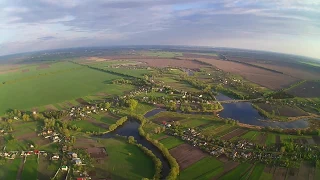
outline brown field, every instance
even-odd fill
[[[313,140],[316,144],[320,144],[320,137],[318,136],[312,136]]]
[[[50,111],[54,111],[59,110],[53,105],[47,105],[45,106],[46,110]]]
[[[273,175],[273,179],[276,180],[284,180],[286,179],[287,169],[288,168],[278,167],[277,167]]]
[[[43,69],[50,68],[50,65],[48,64],[41,64],[35,69],[40,70],[38,69]]]
[[[24,73],[29,72],[29,69],[25,69],[20,72]]]
[[[169,150],[170,154],[176,159],[180,167],[180,170],[186,169],[186,168],[195,163],[201,159],[209,155],[203,152],[199,149],[188,144],[183,144]]]
[[[257,143],[261,145],[265,145],[266,140],[268,135],[267,133],[260,133],[257,138]]]
[[[295,168],[289,168],[288,170],[287,179],[289,180],[293,179],[297,179],[298,177],[299,169]]]
[[[163,136],[158,138],[157,140],[159,141],[167,138],[171,136],[165,135]]]
[[[47,180],[54,176],[56,172],[59,169],[54,169],[50,168],[51,161],[47,158],[43,156],[39,156],[38,174],[38,179],[41,180]]]
[[[291,64],[287,63],[283,64],[283,63],[272,64],[260,63],[250,63],[252,64],[263,67],[279,71],[290,76],[294,77],[298,79],[315,80],[319,79],[320,75],[320,72],[309,68],[306,68],[300,65]]]
[[[298,179],[301,180],[310,179],[312,180],[314,176],[315,172],[315,168],[311,163],[307,162],[302,162],[299,169]]]
[[[181,117],[175,117],[165,116],[161,116],[163,117],[158,117],[152,120],[157,123],[161,123],[165,121],[165,122],[178,121],[184,119]]]
[[[75,100],[82,105],[90,105],[88,102],[81,98],[79,98]]]
[[[276,135],[275,138],[276,146],[280,146],[281,144],[281,140],[279,135]]]
[[[27,133],[22,135],[20,135],[15,138],[19,141],[23,141],[32,139],[37,137],[37,136],[36,132],[29,132],[31,133]]]
[[[96,140],[91,139],[84,137],[79,137],[81,138],[77,138],[75,144],[74,143],[74,148],[79,149],[86,149],[92,147],[98,147],[100,146]]]
[[[88,116],[85,120],[96,126],[100,127],[104,129],[108,129],[109,127],[109,125],[96,120],[96,119],[93,118],[89,116],[89,118]]]
[[[308,81],[300,85],[289,90],[288,89],[288,93],[293,95],[295,96],[309,98],[316,97],[320,97],[320,82],[312,81]],[[319,77],[320,79],[320,76]]]
[[[192,59],[199,58],[206,58],[211,59],[211,58],[215,59],[218,58],[218,57],[210,55],[200,54],[187,53],[183,53],[183,57],[186,58],[192,58],[190,59],[194,58]]]
[[[233,138],[234,137],[239,137],[246,133],[247,132],[249,131],[241,128],[237,128],[239,129],[236,129],[230,132],[222,137],[220,138],[223,140],[229,140]]]
[[[135,59],[135,61],[139,61],[145,63],[149,66],[154,67],[161,67],[159,68],[168,67],[177,67],[193,69],[197,69],[203,67],[207,67],[204,64],[193,61],[187,60],[169,59],[157,59],[152,58],[148,59]],[[143,65],[142,63],[141,65]]]
[[[258,68],[246,65],[239,63],[228,61],[213,59],[206,59],[202,58],[198,60],[200,60],[204,62],[209,63],[224,71],[240,75],[249,81],[253,82],[262,86],[272,89],[280,89],[286,87],[295,82],[299,80],[297,79],[287,75],[276,73]]]
[[[86,59],[90,61],[94,61],[98,62],[110,60],[111,59],[97,57],[90,57]]]
[[[316,142],[312,139],[306,139],[308,144],[310,145],[314,145],[315,143]]]
[[[297,108],[292,107],[285,105],[279,106],[267,104],[261,103],[256,103],[260,108],[270,113],[275,112],[275,115],[279,116],[294,117],[302,116],[306,116],[309,114]]]
[[[98,159],[107,157],[107,153],[104,147],[90,147],[86,149],[87,153],[89,154],[91,158],[94,158]]]

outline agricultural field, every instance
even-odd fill
[[[241,164],[231,171],[224,175],[220,178],[218,178],[222,180],[226,180],[235,179],[242,178],[248,170],[249,170],[252,165],[247,163],[243,163]]]
[[[179,165],[181,171],[187,168],[193,164],[197,162],[203,158],[207,157],[208,155],[196,147],[194,147],[188,144],[182,144],[174,148],[169,151],[172,156],[176,159]]]
[[[14,72],[18,75],[5,77],[3,73],[0,76],[1,81],[6,81],[6,83],[0,85],[0,108],[0,114],[4,114],[9,109],[28,109],[34,107],[57,103],[68,100],[72,100],[89,94],[95,94],[99,92],[105,92],[110,95],[115,95],[120,94],[124,91],[132,89],[130,86],[122,85],[120,92],[119,89],[120,86],[111,84],[111,80],[121,78],[118,76],[98,71],[67,62],[63,63],[60,63],[63,68],[68,67],[66,70],[52,71],[41,70],[41,73],[36,70],[32,70],[34,76],[20,75],[22,72]],[[29,94],[26,97],[25,94]],[[14,77],[14,79],[10,78]]]
[[[21,179],[37,179],[38,175],[38,170],[37,172],[38,167],[37,156],[33,155],[34,156],[27,157],[27,159],[23,167],[23,170],[21,175]]]
[[[320,97],[320,81],[308,81],[306,82],[305,82],[296,87],[290,89],[288,92],[289,93],[295,96],[301,97],[308,98]]]
[[[175,147],[184,143],[185,142],[175,137],[169,137],[161,140],[160,141],[167,149],[171,149]]]
[[[199,179],[203,180],[210,179],[217,175],[223,171],[223,163],[212,157],[205,157],[182,171],[179,176],[178,178],[181,179]]]
[[[296,107],[292,107],[287,105],[275,105],[259,103],[256,103],[257,106],[267,112],[273,115],[277,116],[294,117],[302,116],[306,116],[309,114]]]
[[[159,51],[145,51],[147,52],[142,52],[142,55],[147,56],[152,56],[164,58],[172,58],[180,56],[182,56],[182,53],[180,52],[175,52]]]
[[[0,179],[13,180],[15,180],[17,177],[19,168],[22,162],[22,159],[18,158],[17,158],[13,160],[9,160],[6,162],[3,161],[5,160],[1,160],[0,165]]]

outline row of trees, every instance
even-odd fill
[[[148,149],[140,144],[137,144],[133,136],[129,136],[128,138],[128,142],[131,144],[135,144],[136,145],[147,155],[152,158],[153,161],[155,165],[155,175],[154,173],[153,179],[157,180],[161,179],[161,176],[162,164],[159,158],[156,157],[151,150]]]
[[[149,137],[149,134],[146,134],[144,130],[143,129],[144,124],[147,122],[147,119],[140,115],[132,114],[130,116],[140,121],[141,124],[139,128],[139,133],[140,135],[145,137],[146,139],[160,150],[165,158],[167,159],[171,167],[169,174],[165,179],[170,180],[176,180],[178,175],[179,175],[179,166],[175,158],[171,155],[166,147],[162,144],[156,140],[153,139]]]
[[[117,127],[121,126],[124,122],[126,122],[128,118],[126,117],[128,116],[123,116],[125,117],[121,117],[118,121],[117,119],[116,123],[109,126],[109,131],[114,131]]]

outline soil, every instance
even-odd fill
[[[29,132],[31,133],[27,133],[16,137],[17,140],[19,141],[23,141],[32,139],[36,137],[37,137],[37,136],[36,132]]]
[[[298,168],[292,168],[288,169],[287,179],[289,180],[292,179],[297,179],[299,170]]]
[[[320,144],[320,137],[318,136],[312,136],[313,140],[316,144]]]
[[[87,153],[89,154],[91,158],[99,159],[101,158],[105,158],[107,155],[106,149],[103,147],[90,147],[86,149]]]
[[[186,68],[193,69],[198,69],[204,67],[208,67],[202,63],[194,61],[188,60],[170,59],[159,59],[152,58],[148,59],[135,59],[135,61],[137,61],[145,63],[140,65],[143,66],[148,65],[148,66],[161,68],[166,67]]]
[[[76,139],[76,143],[74,144],[74,148],[77,149],[86,149],[92,147],[97,147],[101,146],[97,143],[98,142],[92,139],[81,137]]]
[[[165,135],[157,139],[159,141],[167,138],[171,136]]]
[[[205,157],[209,155],[203,152],[199,149],[188,144],[183,144],[174,148],[169,151],[172,156],[176,159],[180,167],[180,170],[183,170]]]
[[[48,64],[41,64],[36,68],[37,70],[41,69],[45,69],[50,68],[50,65]]]
[[[20,72],[24,73],[29,72],[29,69],[25,69]]]
[[[98,121],[95,119],[91,117],[87,117],[89,118],[84,119],[94,125],[102,128],[106,130],[109,128],[109,125]]]
[[[309,162],[302,162],[299,169],[298,179],[301,180],[309,179],[313,179],[315,172],[315,167]]]
[[[75,100],[80,103],[82,105],[90,105],[88,102],[81,98],[79,98]]]
[[[286,179],[287,169],[288,168],[278,167],[277,167],[273,175],[273,179],[276,180],[284,180]]]
[[[276,146],[280,147],[281,143],[281,140],[279,135],[276,135],[275,139],[276,145]]]
[[[163,116],[161,117],[155,118],[153,121],[157,123],[161,123],[165,121],[166,122],[178,121],[184,119],[181,117],[173,117]]]
[[[229,140],[233,138],[234,137],[239,137],[246,133],[247,132],[249,131],[241,128],[237,128],[239,129],[236,129],[223,136],[221,139],[224,140]]]
[[[313,81],[309,81],[304,83],[303,83],[300,85],[289,90],[288,89],[288,93],[289,93],[295,96],[309,98],[316,97],[320,97],[320,82]]]
[[[202,58],[198,58],[198,60],[200,60],[206,63],[209,63],[218,68],[224,71],[240,75],[241,76],[250,81],[265,87],[275,90],[287,87],[291,84],[298,81],[299,79],[283,74],[276,73],[259,68],[254,67],[246,65],[239,63],[228,61],[213,59]]]
[[[266,134],[268,133],[260,133],[257,138],[257,144],[264,145],[265,145],[266,140],[268,135]]]
[[[45,106],[46,110],[51,111],[57,111],[58,109],[53,105],[47,105]]]

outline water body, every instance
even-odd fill
[[[237,103],[226,103],[221,105],[224,107],[224,110],[219,113],[220,117],[227,118],[231,118],[237,120],[242,123],[247,124],[265,127],[267,126],[274,127],[279,127],[284,129],[291,128],[305,128],[309,126],[308,121],[304,119],[288,122],[278,122],[269,120],[261,115],[259,113],[256,109],[252,107],[251,103],[247,102],[239,102]],[[233,99],[229,97],[220,93],[217,97],[216,95],[217,100],[222,101],[227,100],[231,100]]]
[[[277,127],[284,129],[293,128],[307,128],[309,125],[308,121],[305,119],[287,122],[279,122],[270,120],[260,114],[259,113],[256,109],[252,107],[251,103],[247,102],[239,102],[235,103],[226,103],[221,105],[224,107],[224,110],[218,113],[220,117],[225,118],[231,118],[245,124],[260,126],[265,127],[269,126],[274,128]],[[150,117],[159,113],[163,111],[167,111],[164,109],[156,109],[149,111],[146,115],[146,117]],[[220,101],[231,100],[233,99],[223,94],[220,94],[215,97]]]
[[[145,147],[152,151],[154,155],[158,158],[159,158],[162,163],[162,169],[161,173],[162,179],[163,179],[168,176],[170,170],[170,166],[168,161],[163,155],[159,149],[144,138],[145,137],[140,136],[138,129],[139,128],[140,124],[137,120],[133,119],[128,119],[123,125],[119,127],[114,131],[103,135],[102,137],[105,138],[113,138],[117,134],[121,136],[133,136],[137,142],[137,143],[141,144]]]

